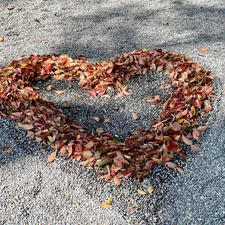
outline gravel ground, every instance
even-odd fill
[[[12,153],[0,149],[0,224],[24,224],[34,225],[38,224],[123,225],[127,224],[136,225],[221,225],[225,223],[225,129],[223,88],[225,77],[224,73],[225,43],[224,39],[225,29],[225,10],[223,0],[197,0],[175,1],[171,0],[153,1],[146,0],[112,1],[97,0],[93,1],[25,0],[0,0],[0,34],[5,38],[0,44],[0,66],[4,66],[14,59],[35,54],[65,53],[72,57],[83,54],[91,61],[97,61],[113,57],[123,51],[131,51],[142,48],[161,48],[165,50],[173,50],[191,57],[205,68],[211,70],[216,77],[216,96],[214,100],[214,109],[207,122],[211,128],[201,137],[200,145],[203,151],[199,153],[192,153],[186,148],[187,158],[186,163],[176,159],[177,163],[184,168],[185,173],[181,174],[162,165],[156,167],[148,177],[141,183],[134,180],[125,180],[120,187],[102,181],[94,169],[78,166],[75,160],[68,160],[58,157],[52,164],[46,164],[47,156],[51,149],[43,147],[31,139],[26,138],[26,133],[17,127],[16,122],[4,117],[0,121],[0,145],[6,145],[12,148]],[[74,120],[85,125],[90,132],[95,132],[96,127],[102,127],[116,137],[122,139],[129,136],[131,132],[140,127],[148,127],[152,120],[159,115],[160,108],[145,102],[145,97],[159,94],[163,99],[168,96],[169,90],[161,92],[157,89],[165,78],[160,72],[134,79],[129,86],[132,96],[116,100],[115,95],[108,99],[91,99],[86,92],[77,87],[76,83],[46,81],[37,83],[40,92],[52,101]],[[142,196],[137,193],[137,189],[146,190],[150,184],[155,188],[153,194]],[[45,88],[49,83],[59,90],[66,90],[65,94],[57,95],[53,91],[47,92]],[[110,197],[114,198],[110,209],[102,209],[100,204]],[[132,112],[140,114],[140,120],[134,122],[131,117]],[[112,124],[107,125],[102,122],[107,117],[112,118]],[[98,123],[93,120],[93,116],[98,116],[102,120]],[[209,51],[201,52],[200,47],[208,47]],[[74,94],[80,94],[81,98],[77,99]],[[163,25],[162,20],[169,23]],[[8,7],[15,7],[11,11]]]

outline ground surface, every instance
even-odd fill
[[[92,61],[96,61],[113,57],[123,51],[131,51],[142,48],[161,48],[165,50],[175,50],[180,53],[187,55],[207,69],[211,70],[217,78],[217,94],[215,99],[214,110],[208,121],[210,128],[202,137],[200,143],[203,151],[195,154],[188,152],[186,163],[177,161],[185,169],[185,174],[179,174],[175,171],[164,166],[158,166],[142,183],[132,180],[128,180],[118,187],[100,180],[93,169],[78,166],[75,160],[66,160],[59,157],[51,164],[46,164],[47,156],[51,149],[42,149],[41,145],[26,137],[25,132],[17,127],[15,122],[6,118],[0,119],[0,145],[10,146],[14,150],[10,154],[1,148],[0,155],[0,224],[24,224],[28,225],[45,224],[65,224],[98,225],[102,224],[117,225],[123,224],[142,225],[195,225],[225,224],[225,129],[223,91],[225,77],[224,73],[225,43],[224,39],[225,29],[225,9],[223,0],[197,0],[175,1],[170,0],[154,1],[139,1],[135,0],[123,1],[81,1],[14,0],[0,0],[0,35],[4,36],[4,41],[0,43],[0,66],[4,66],[14,59],[19,59],[24,55],[38,54],[65,53],[72,57],[82,54]],[[138,78],[131,82],[130,90],[134,95],[121,99],[90,99],[86,91],[82,91],[74,84],[70,88],[66,82],[58,83],[47,82],[38,84],[41,93],[53,101],[57,106],[62,108],[71,118],[83,124],[92,132],[99,126],[121,139],[129,136],[131,132],[141,126],[147,128],[149,123],[159,114],[160,110],[153,105],[145,103],[145,97],[153,96],[157,93],[165,98],[168,93],[155,91],[163,79],[162,74],[149,74],[148,76]],[[45,87],[51,83],[59,90],[66,90],[65,94],[57,95],[52,92],[46,92]],[[142,196],[137,193],[138,188],[145,190],[149,185],[153,185],[154,191],[152,195]],[[112,196],[113,203],[110,209],[101,209],[100,204]],[[141,116],[139,120],[134,122],[131,117],[132,112],[136,112]],[[107,116],[112,119],[112,125],[106,125],[102,122]],[[98,115],[102,120],[98,124],[91,118]],[[200,52],[202,47],[210,48],[205,52]],[[80,99],[73,97],[78,93],[82,95]],[[166,21],[169,25],[163,25],[161,21]],[[11,6],[14,10],[7,10]]]

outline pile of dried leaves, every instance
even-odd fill
[[[197,118],[201,116],[205,117],[212,108],[208,98],[213,96],[212,92],[213,88],[212,80],[214,76],[189,58],[172,52],[164,52],[160,49],[154,50],[142,49],[127,53],[123,53],[113,59],[96,63],[90,63],[82,56],[73,59],[65,55],[53,55],[35,56],[12,62],[7,66],[0,69],[0,110],[2,115],[7,116],[19,121],[18,126],[27,130],[27,136],[45,144],[50,144],[55,151],[49,155],[48,162],[53,161],[59,151],[62,156],[73,157],[81,161],[80,165],[98,166],[103,179],[112,180],[119,185],[121,177],[132,176],[139,179],[143,178],[156,164],[165,163],[170,167],[176,168],[182,173],[182,169],[170,161],[176,153],[185,159],[179,144],[181,140],[195,150],[201,150],[198,146],[193,144],[192,139],[198,140],[200,133],[206,130],[208,126],[198,126]],[[168,99],[161,103],[162,111],[158,119],[152,123],[152,128],[148,130],[141,128],[123,142],[114,139],[107,133],[96,135],[89,135],[83,127],[73,122],[59,109],[55,108],[53,104],[38,94],[31,86],[31,82],[45,79],[51,77],[56,80],[78,80],[80,86],[84,89],[89,89],[89,93],[93,97],[105,95],[109,89],[114,88],[119,91],[119,96],[129,95],[126,84],[128,80],[137,75],[145,75],[150,71],[162,71],[170,77],[174,91]]]

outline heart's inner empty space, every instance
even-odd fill
[[[41,95],[46,97],[49,101],[53,102],[56,107],[61,108],[68,117],[79,124],[82,124],[87,129],[89,133],[95,134],[98,132],[103,130],[109,133],[118,140],[123,140],[133,134],[131,133],[140,128],[149,129],[152,121],[158,118],[162,109],[162,105],[158,105],[154,102],[146,102],[147,99],[153,99],[158,96],[164,101],[169,98],[172,89],[170,86],[170,79],[161,72],[156,72],[145,75],[139,75],[128,82],[128,87],[127,91],[132,94],[129,96],[124,96],[120,98],[117,97],[118,93],[117,91],[111,91],[105,96],[94,98],[89,95],[88,90],[82,90],[75,81],[67,81],[63,80],[59,81],[48,80],[39,82],[34,85],[39,88],[38,91]],[[104,121],[109,118],[111,120]]]

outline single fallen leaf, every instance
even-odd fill
[[[41,40],[42,44],[46,44],[48,42],[45,40]]]
[[[31,124],[28,124],[18,123],[18,127],[22,128],[26,130],[30,130],[34,128],[35,127]]]
[[[148,189],[147,189],[149,194],[152,194],[154,190],[153,186],[149,186]]]
[[[112,198],[109,198],[109,199],[102,203],[101,206],[103,208],[109,208],[112,204],[112,200],[113,202]]]
[[[100,118],[98,117],[93,117],[93,119],[97,122],[101,121],[100,120]]]
[[[8,7],[7,9],[10,11],[14,9],[14,7]]]
[[[101,97],[110,98],[111,98],[110,95],[106,94]]]
[[[201,151],[201,148],[197,145],[191,145],[191,149],[194,151]]]
[[[88,159],[79,163],[80,166],[87,166],[89,164],[90,160],[91,159]]]
[[[79,205],[79,202],[76,200],[72,200],[72,204],[77,205]]]
[[[133,120],[138,120],[139,119],[139,115],[136,113],[132,113],[132,116]]]
[[[137,192],[141,195],[145,195],[148,194],[144,191],[140,189],[138,189]]]
[[[182,134],[182,139],[184,143],[188,145],[192,145],[192,141],[183,135]]]
[[[49,154],[48,158],[47,163],[49,163],[53,161],[54,161],[54,160],[56,157],[57,151],[52,152],[51,154]]]
[[[62,94],[66,93],[65,92],[64,90],[56,90],[55,93],[59,95]]]
[[[113,180],[113,181],[118,187],[121,183],[120,179],[116,176],[114,176],[112,180]]]
[[[106,123],[112,123],[112,120],[109,118],[107,118],[103,121]]]
[[[205,126],[201,126],[196,129],[201,133],[204,132],[208,129],[208,126],[206,124]]]
[[[97,128],[96,131],[99,135],[100,134],[104,132],[103,128],[101,127],[99,128]]]
[[[125,94],[123,92],[119,92],[121,93],[117,94],[117,96],[115,97],[120,98]]]
[[[127,91],[123,91],[123,93],[125,96],[129,96],[133,94]]]
[[[218,22],[219,23],[216,23],[220,25],[224,23],[222,22]]]
[[[52,85],[48,85],[46,88],[47,91],[51,91],[53,87]]]
[[[102,167],[100,166],[105,166],[107,164],[112,163],[113,159],[112,161],[112,158],[101,158],[103,159],[99,159],[95,162],[95,166]]]
[[[205,100],[204,103],[204,110],[209,112],[210,110],[211,112],[212,108],[211,104],[209,100]]]
[[[195,140],[199,140],[199,138],[200,132],[196,129],[194,129],[192,135]]]
[[[96,144],[92,141],[89,141],[85,146],[87,148],[91,148]]]
[[[166,21],[162,21],[161,24],[164,25],[168,25],[168,22]]]
[[[61,75],[54,76],[54,80],[61,80],[65,78],[65,74],[59,74]]]
[[[4,41],[4,37],[0,35],[0,42],[3,42]]]
[[[56,193],[57,192],[58,192],[62,191],[58,188],[55,188]]]
[[[83,151],[83,154],[84,158],[90,158],[94,155],[93,154],[92,152],[88,150],[89,151]]]
[[[177,171],[180,173],[184,173],[184,170],[180,167],[176,167]]]
[[[166,162],[166,165],[170,168],[176,168],[177,166],[178,165],[172,162]]]
[[[207,47],[202,47],[201,50],[203,52],[205,52],[209,50]]]

